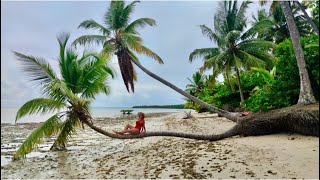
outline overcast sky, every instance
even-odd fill
[[[62,32],[70,32],[71,36],[69,44],[76,38],[81,35],[95,33],[92,31],[77,29],[78,25],[83,21],[89,19],[93,19],[101,23],[103,22],[103,16],[110,2],[57,1],[49,2],[40,1],[26,2],[1,1],[1,107],[19,107],[28,100],[35,98],[40,96],[40,91],[26,78],[26,74],[22,72],[21,67],[12,52],[14,50],[22,53],[46,58],[55,70],[58,71],[58,62],[57,60],[59,47],[55,36]],[[205,24],[213,28],[213,18],[217,5],[218,1],[143,1],[136,6],[131,20],[144,17],[154,18],[157,22],[157,26],[140,29],[141,35],[144,40],[144,44],[158,54],[164,60],[165,64],[160,64],[148,57],[144,56],[139,56],[141,63],[148,69],[163,78],[183,89],[189,83],[187,78],[191,78],[203,62],[199,59],[190,64],[188,60],[189,55],[195,48],[212,47],[216,45],[202,35],[199,25]],[[118,72],[118,76],[114,79],[110,79],[111,95],[107,96],[103,94],[98,95],[92,106],[95,107],[130,107],[136,105],[155,105],[180,104],[185,102],[182,96],[149,76],[136,68],[138,75],[138,82],[135,83],[135,94],[128,93],[123,83],[116,60],[113,58],[112,65]],[[102,47],[94,47],[98,51]]]

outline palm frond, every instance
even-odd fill
[[[50,137],[51,135],[56,134],[59,130],[61,126],[61,121],[57,113],[43,123],[31,133],[19,147],[19,148],[16,152],[13,157],[14,160],[18,159],[20,157],[25,157],[27,153],[31,152],[37,144],[41,143],[42,138],[46,137]]]
[[[107,94],[108,95],[110,91],[110,88],[106,82],[110,74],[110,70],[112,75],[113,73],[113,71],[107,67],[106,66],[103,68],[99,67],[99,64],[95,63],[91,68],[85,68],[89,72],[85,72],[82,84],[81,98],[94,98],[96,94],[100,93],[98,92],[103,92]]]
[[[247,39],[251,37],[254,37],[257,33],[263,29],[267,29],[270,28],[275,25],[274,22],[268,19],[264,19],[264,20],[258,22],[253,25],[255,26],[253,26],[244,33],[242,34],[241,38],[242,40]]]
[[[34,114],[39,113],[41,114],[48,113],[58,110],[62,109],[62,108],[66,107],[66,104],[62,102],[53,100],[52,99],[42,98],[37,98],[27,102],[20,108],[16,114],[16,121],[22,117],[26,115]]]
[[[73,133],[75,133],[77,127],[80,127],[81,124],[79,120],[74,114],[70,114],[69,116],[68,114],[67,120],[63,123],[59,134],[53,145],[54,146],[61,146],[65,147],[66,145],[66,143],[69,137],[71,137]]]
[[[109,36],[110,32],[109,30],[102,25],[91,19],[90,20],[86,20],[81,23],[78,27],[79,28],[92,29],[96,29],[100,31],[103,35],[108,36]]]
[[[130,24],[128,25],[124,31],[126,33],[139,34],[136,30],[136,28],[140,27],[142,28],[146,26],[147,25],[151,26],[155,26],[156,25],[156,21],[154,19],[148,18],[140,18],[134,21]]]
[[[200,25],[201,30],[203,35],[207,36],[211,41],[216,40],[216,38],[215,34],[210,28],[205,25]]]
[[[240,49],[244,49],[246,51],[258,50],[261,51],[268,51],[276,47],[276,44],[270,41],[266,41],[261,39],[251,39],[249,40],[243,41],[237,45]]]
[[[123,34],[123,39],[124,43],[122,44],[128,44],[129,48],[130,48],[138,53],[143,54],[152,58],[156,60],[161,64],[163,64],[164,63],[160,56],[159,56],[154,52],[148,48],[142,45],[140,40],[140,36],[139,38],[136,36],[132,34],[128,34],[127,33]]]
[[[70,37],[70,34],[65,32],[61,33],[57,36],[57,38],[60,48],[60,52],[59,56],[60,54],[59,58],[63,61],[64,61],[65,55],[65,53],[66,45]]]
[[[203,57],[208,55],[209,56],[213,56],[217,55],[220,51],[219,52],[219,48],[202,48],[200,49],[195,49],[189,56],[189,62],[191,62],[195,59],[199,57]]]
[[[105,14],[105,23],[108,27],[108,29],[115,30],[119,29],[125,26],[125,25],[128,21],[128,17],[126,20],[126,14],[131,13],[128,11],[124,11],[125,7],[125,3],[122,1],[112,1],[111,0],[110,5],[106,13]]]
[[[72,44],[72,46],[77,46],[77,44],[83,45],[96,43],[98,45],[103,44],[106,40],[107,36],[101,35],[84,35],[82,36],[81,36],[75,40],[74,41]]]
[[[101,54],[103,54],[107,58],[111,57],[114,52],[116,51],[116,47],[112,39],[110,40],[108,40],[103,43],[103,48],[101,52]]]
[[[42,91],[43,95],[44,95],[53,99],[57,101],[65,102],[68,99],[69,102],[75,102],[79,101],[79,97],[72,92],[63,81],[59,79],[56,79],[49,84],[43,87]]]
[[[241,66],[248,68],[249,67],[265,67],[267,63],[262,60],[258,58],[252,54],[251,54],[247,52],[243,51],[239,50],[241,51],[236,51],[238,52],[234,54],[240,59],[240,62]]]
[[[55,72],[53,70],[50,65],[45,59],[39,58],[32,56],[25,55],[17,52],[14,52],[18,59],[22,64],[23,65],[22,69],[29,74],[32,81],[35,81],[39,83],[40,85],[49,83],[54,79],[56,78]]]
[[[244,0],[246,1],[243,1],[239,9],[237,16],[241,18],[242,20],[245,16],[245,14],[247,9],[250,3],[251,5],[252,1]]]
[[[240,36],[241,32],[236,30],[232,30],[234,31],[230,31],[227,35],[226,38],[226,42],[229,44],[233,44],[237,42],[240,38]]]

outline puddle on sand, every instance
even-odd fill
[[[3,166],[9,164],[12,160],[12,156],[1,156],[1,166]]]

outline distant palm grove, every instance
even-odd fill
[[[261,5],[260,9],[252,13],[252,17],[245,17],[248,6],[251,2],[245,1],[241,3],[234,1],[219,2],[218,10],[215,14],[213,24],[209,25],[201,25],[202,34],[214,42],[216,46],[195,49],[190,55],[189,61],[192,62],[197,58],[202,58],[203,66],[199,68],[199,72],[195,72],[186,88],[187,92],[208,103],[229,111],[265,111],[271,109],[290,106],[297,103],[299,98],[300,82],[298,66],[286,19],[279,1],[266,1],[270,4]],[[301,37],[300,40],[314,96],[318,101],[319,97],[319,35],[317,34],[319,23],[319,1],[303,1],[302,4],[295,3],[291,4],[292,13]],[[206,109],[194,102],[187,100],[185,107],[194,109],[198,111],[205,111]],[[309,17],[304,16],[303,10],[309,9],[311,13]],[[217,76],[221,74],[224,78],[223,82],[217,82]],[[308,22],[308,17],[312,20],[317,27],[314,29],[310,22]],[[202,73],[206,71],[209,72],[209,76]]]
[[[143,44],[142,34],[137,31],[147,26],[156,26],[156,20],[145,17],[134,19],[130,18],[138,1],[111,1],[103,17],[104,21],[100,23],[92,19],[79,22],[79,28],[95,30],[100,33],[83,35],[69,44],[69,33],[62,33],[57,37],[59,48],[57,59],[59,71],[55,72],[46,59],[14,51],[15,56],[23,66],[23,71],[41,88],[42,96],[27,102],[20,108],[16,115],[16,121],[27,115],[36,114],[55,113],[32,132],[19,147],[13,158],[18,159],[30,152],[46,137],[57,135],[51,149],[65,149],[68,140],[78,127],[84,127],[84,123],[96,131],[107,136],[115,138],[140,138],[144,136],[156,136],[163,135],[208,140],[217,140],[241,133],[239,127],[244,127],[243,124],[237,124],[232,131],[219,135],[212,135],[204,136],[171,132],[161,132],[140,134],[136,136],[123,136],[113,133],[109,133],[94,125],[91,115],[91,103],[100,92],[108,95],[110,91],[109,82],[114,76],[114,70],[108,65],[113,56],[117,58],[124,84],[128,92],[134,92],[134,84],[138,78],[133,64],[144,72],[187,98],[183,108],[194,109],[199,112],[204,111],[212,111],[235,122],[243,123],[233,111],[266,111],[272,109],[290,106],[294,104],[311,104],[317,102],[319,98],[319,1],[304,1],[300,3],[296,1],[262,1],[256,2],[244,1],[240,3],[236,1],[224,1],[218,2],[217,10],[212,19],[213,24],[200,26],[203,35],[212,41],[212,47],[200,47],[190,52],[189,57],[185,62],[190,62],[202,60],[203,64],[191,77],[187,77],[189,81],[184,90],[179,88],[146,69],[138,59],[137,54],[146,55],[161,64],[165,62],[161,57]],[[89,52],[77,53],[78,46],[97,44],[102,46],[102,50],[98,52]],[[249,6],[253,3],[260,3],[261,8],[247,18]],[[260,134],[270,134],[268,125],[263,128],[257,128]],[[162,108],[182,108],[182,105],[162,106]],[[223,82],[217,82],[218,75],[224,76]],[[255,130],[249,129],[247,134],[257,134]],[[304,134],[308,134],[309,129],[304,129]],[[139,107],[157,107],[155,106],[135,106]],[[279,132],[288,130],[280,128]],[[246,127],[257,127],[250,124]],[[202,34],[194,34],[196,38]],[[307,15],[306,10],[312,13]]]

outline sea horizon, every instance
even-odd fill
[[[93,118],[108,117],[110,118],[117,117],[121,116],[122,114],[119,110],[126,109],[131,109],[135,111],[131,112],[134,114],[140,112],[148,113],[167,112],[176,112],[193,111],[195,110],[187,109],[183,109],[161,108],[143,108],[121,107],[91,107],[91,111],[92,115]],[[15,124],[15,117],[17,112],[20,107],[1,107],[1,124],[6,123]],[[54,112],[50,113],[48,113],[41,115],[38,114],[34,115],[30,115],[23,117],[16,122],[17,123],[24,123],[39,122],[43,122],[49,118],[54,115]]]

